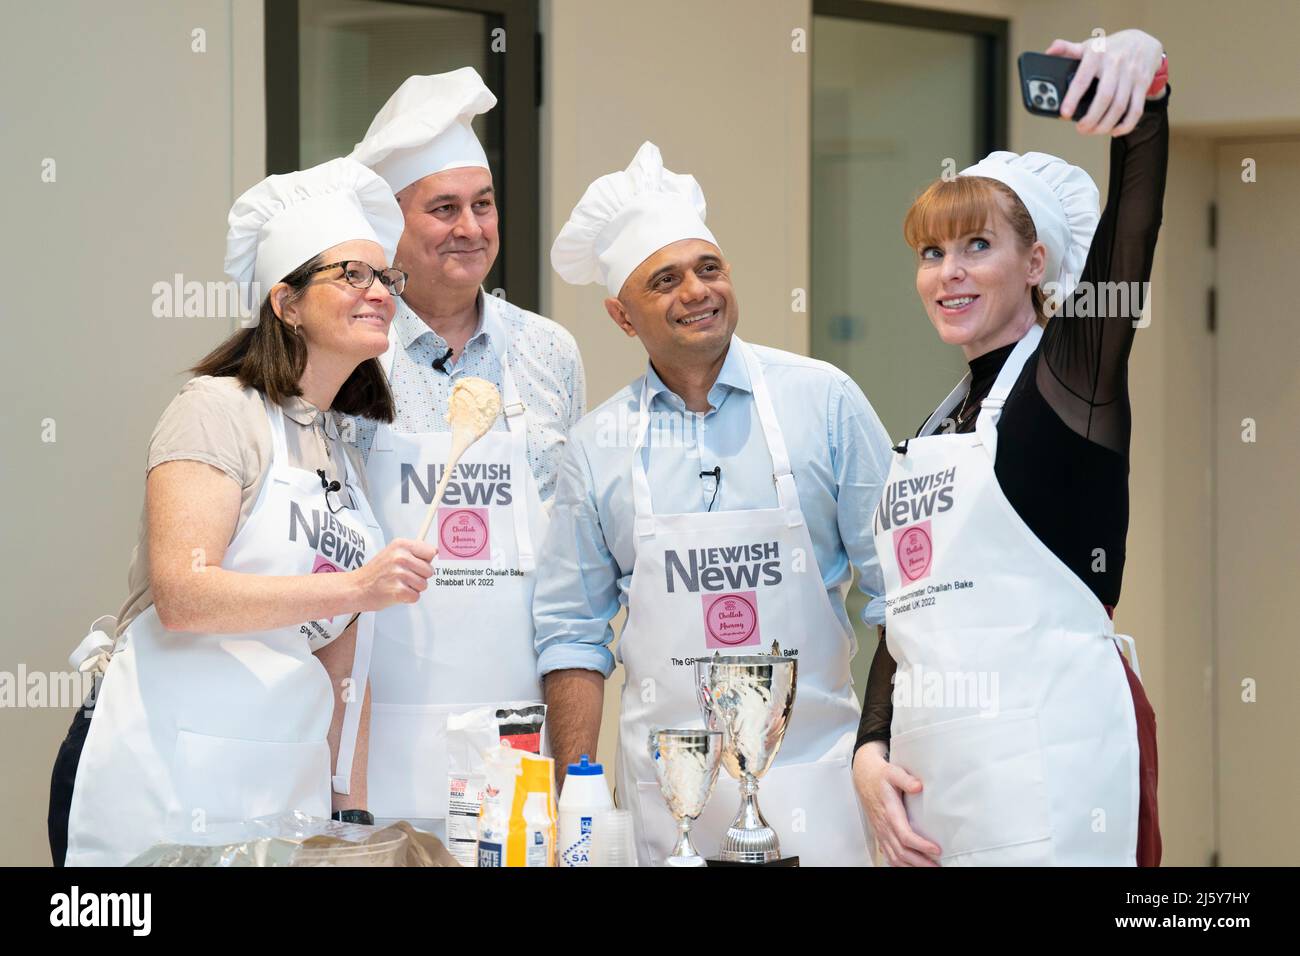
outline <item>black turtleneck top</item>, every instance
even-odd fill
[[[1111,139],[1108,195],[1080,280],[1061,313],[1048,320],[1043,337],[1012,388],[999,421],[995,474],[1005,495],[1021,519],[1057,557],[1079,577],[1109,610],[1117,604],[1121,586],[1129,512],[1128,481],[1131,416],[1127,383],[1127,362],[1150,275],[1162,213],[1168,150],[1167,90],[1162,100],[1147,101],[1141,121],[1129,135]],[[881,637],[868,678],[857,743],[889,739],[892,716],[891,690],[896,665]],[[979,356],[970,362],[972,381],[958,432],[974,432],[979,401],[986,396],[1015,344]],[[1098,283],[1124,283],[1129,294],[1127,309],[1121,296],[1099,295]]]

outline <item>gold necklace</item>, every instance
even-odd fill
[[[966,406],[972,392],[968,389],[961,406],[954,427],[954,432],[958,430],[965,423]]]

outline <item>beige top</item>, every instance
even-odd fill
[[[146,474],[159,464],[177,460],[194,460],[210,464],[238,482],[241,490],[240,512],[235,531],[240,531],[252,510],[273,456],[273,442],[261,392],[243,386],[233,377],[198,376],[190,380],[168,406],[156,426],[149,443]],[[341,440],[339,428],[348,428],[346,417],[336,412],[324,413],[299,396],[284,403],[288,465],[310,471],[325,470],[327,478],[345,486],[339,497],[345,506],[353,507],[346,489],[345,454],[350,458],[362,492],[366,493],[364,466],[358,450]],[[118,615],[119,636],[138,614],[154,604],[149,582],[146,511],[142,505],[137,538],[128,574],[129,596]]]

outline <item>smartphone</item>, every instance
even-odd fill
[[[1081,61],[1071,58],[1025,51],[1018,58],[1018,64],[1023,101],[1026,108],[1032,114],[1053,117],[1060,117],[1060,107]],[[1073,118],[1076,122],[1085,115],[1092,102],[1099,82],[1095,77],[1074,110]]]

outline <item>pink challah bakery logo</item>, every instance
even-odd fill
[[[914,582],[928,575],[931,569],[933,551],[931,535],[931,523],[929,520],[894,531],[894,546],[898,567],[905,581]]]
[[[439,557],[445,560],[487,560],[490,555],[489,516],[488,508],[439,508]]]
[[[706,647],[710,649],[754,645],[760,644],[760,633],[755,590],[722,594],[702,594],[702,601],[706,634]]]
[[[317,553],[311,573],[318,573],[341,572],[340,568]]]

